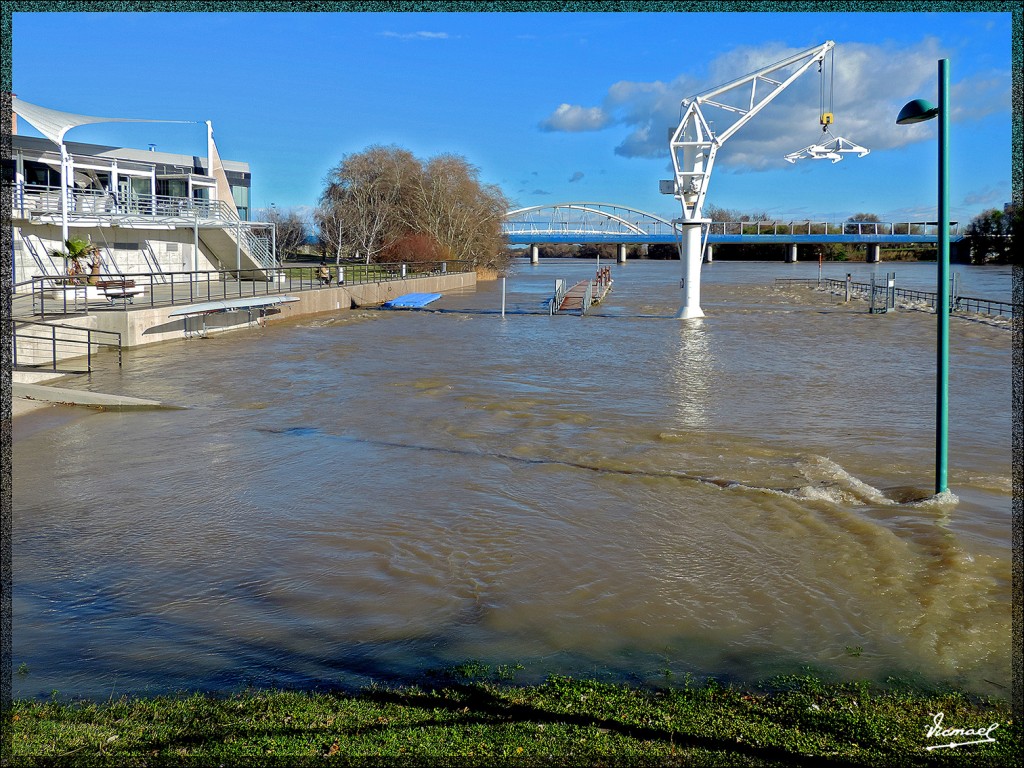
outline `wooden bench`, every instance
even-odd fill
[[[129,303],[133,303],[134,296],[144,294],[145,288],[141,286],[136,286],[135,281],[127,279],[116,279],[114,280],[100,280],[95,283],[97,289],[112,305],[116,299],[121,299]]]

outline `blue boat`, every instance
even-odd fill
[[[441,298],[442,294],[438,293],[411,293],[389,300],[380,306],[385,309],[413,309],[425,307],[428,304]]]

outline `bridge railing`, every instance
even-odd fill
[[[622,236],[634,236],[638,234],[636,229],[632,229],[618,222],[612,222],[605,224],[592,222],[542,221],[507,221],[503,223],[504,234],[512,236],[534,236],[541,237],[554,235],[558,236],[571,235],[598,235],[607,237]],[[678,233],[677,227],[657,222],[646,227],[640,222],[632,222],[646,234],[660,236],[672,236]]]
[[[772,221],[725,222],[713,221],[707,225],[709,234],[724,235],[841,235],[876,236],[909,235],[934,236],[938,235],[938,225],[933,223],[911,222],[870,222],[784,221]],[[950,235],[961,234],[959,222],[950,222]]]
[[[878,222],[778,221],[761,221],[711,222],[705,225],[710,236],[792,236],[901,237],[937,238],[938,224],[923,222]],[[681,231],[678,219],[675,225],[659,222],[629,222],[640,230],[630,228],[619,222],[548,220],[531,219],[527,220],[508,220],[503,223],[503,231],[506,236],[522,240],[535,239],[540,242],[549,237],[561,239],[574,236],[596,238],[612,242],[619,238],[631,241],[644,236],[660,239],[679,237]],[[965,233],[959,222],[951,222],[949,233],[956,238]]]

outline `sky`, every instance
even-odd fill
[[[1011,200],[1012,16],[995,12],[930,13],[829,11],[818,13],[439,13],[13,13],[12,88],[19,99],[45,107],[87,115],[199,121],[200,125],[100,124],[72,129],[67,140],[206,155],[205,120],[211,120],[221,157],[250,163],[253,207],[311,211],[323,190],[325,177],[345,156],[375,145],[396,145],[424,160],[440,154],[458,154],[478,169],[481,182],[499,186],[515,208],[580,201],[618,204],[673,219],[681,216],[677,199],[659,193],[659,180],[672,178],[667,134],[681,119],[680,101],[830,39],[837,47],[821,75],[814,66],[720,147],[709,184],[707,205],[773,218],[841,221],[857,213],[873,213],[884,221],[924,221],[937,217],[937,121],[898,127],[894,120],[904,103],[919,97],[938,103],[938,59],[950,59],[950,217],[963,222]],[[836,118],[829,132],[871,150],[865,157],[785,162],[783,157],[823,138],[818,118],[823,101]],[[92,45],[58,45],[60,40],[92,40]],[[38,135],[20,120],[20,133]]]

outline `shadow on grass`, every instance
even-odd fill
[[[699,736],[676,730],[638,725],[595,715],[552,711],[538,706],[512,703],[478,686],[455,684],[442,693],[405,693],[389,691],[366,691],[359,698],[377,703],[435,711],[442,710],[457,716],[454,721],[436,720],[418,721],[414,727],[491,726],[498,724],[568,725],[584,728],[595,728],[607,733],[613,733],[641,742],[660,742],[680,750],[693,749],[722,753],[722,757],[742,755],[772,763],[796,764],[811,759],[782,747],[752,745],[732,739]],[[850,766],[863,764],[842,759],[815,757],[815,765]],[[383,730],[392,726],[382,725],[371,728]]]

